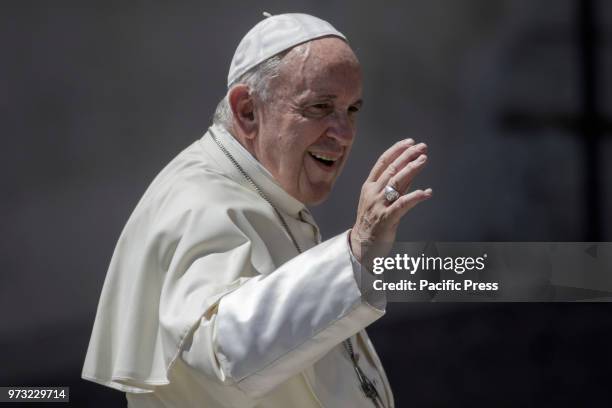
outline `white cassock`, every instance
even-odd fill
[[[393,407],[393,397],[381,363],[364,329],[383,315],[386,304],[384,294],[377,292],[362,293],[358,284],[361,271],[350,251],[347,231],[320,244],[319,230],[308,210],[279,186],[268,172],[222,127],[212,126],[215,135],[282,215],[303,252],[299,254],[271,205],[260,196],[210,136],[210,131],[177,156],[153,181],[129,219],[116,246],[103,288],[82,375],[86,379],[126,392],[129,407],[231,407],[302,408],[325,407],[373,408],[373,404],[362,392],[352,363],[341,341],[350,337],[362,370],[374,383],[386,407]]]

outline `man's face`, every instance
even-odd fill
[[[340,39],[329,37],[312,41],[292,49],[284,58],[278,77],[271,79],[269,101],[256,109],[259,120],[259,126],[255,144],[255,153],[259,161],[266,167],[285,190],[304,204],[318,204],[326,198],[345,163],[354,139],[356,114],[361,106],[361,72],[358,60],[348,45]]]

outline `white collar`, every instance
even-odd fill
[[[218,139],[248,175],[262,191],[269,200],[280,210],[295,218],[299,218],[299,212],[305,209],[305,205],[285,191],[266,168],[243,146],[236,140],[234,136],[221,126],[216,125],[212,125],[210,129]]]

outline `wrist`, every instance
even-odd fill
[[[363,258],[364,250],[367,246],[370,240],[362,239],[357,231],[356,233],[354,226],[349,232],[349,245],[351,252],[355,259],[361,263]]]

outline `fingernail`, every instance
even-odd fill
[[[431,197],[433,194],[433,190],[431,188],[427,188],[424,192],[426,196]]]

